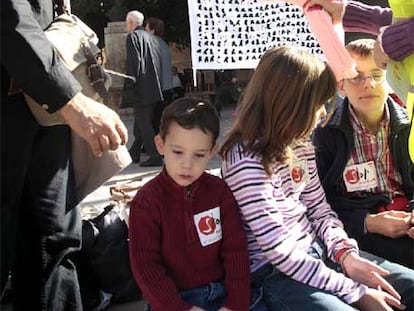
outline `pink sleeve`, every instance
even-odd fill
[[[356,76],[357,74],[353,60],[345,48],[334,28],[330,15],[320,6],[313,6],[304,12],[304,13],[309,23],[310,29],[315,36],[326,58],[327,62],[333,71],[338,81]],[[305,4],[305,0],[286,0],[285,2],[301,7]]]
[[[329,65],[335,74],[337,81],[340,81],[344,79],[351,78],[357,75],[354,62],[336,33],[329,14],[320,7],[314,6],[304,12],[309,23],[310,29],[315,36],[326,58]]]

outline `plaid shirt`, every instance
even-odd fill
[[[404,196],[403,190],[401,190],[402,178],[395,168],[389,147],[389,126],[390,118],[388,106],[384,105],[385,109],[383,119],[380,123],[380,128],[376,134],[373,134],[360,122],[350,104],[349,108],[350,114],[350,122],[354,132],[354,148],[351,152],[351,156],[347,163],[347,166],[365,163],[373,161],[376,171],[378,184],[375,188],[370,188],[363,190],[366,192],[370,192],[378,194],[384,194],[392,198],[398,196]]]

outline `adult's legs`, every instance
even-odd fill
[[[130,155],[134,163],[139,163],[140,159],[140,156],[143,142],[142,141],[142,137],[139,124],[140,121],[138,113],[136,106],[134,109],[134,121],[133,130],[134,140],[132,145],[129,150]]]
[[[70,138],[70,129],[66,126],[43,128],[38,126],[21,97],[17,95],[6,99],[2,103],[2,200],[1,208],[2,234],[1,239],[2,285],[4,285],[4,277],[11,267],[14,303],[14,311],[27,310],[27,305],[34,310],[81,310],[80,293],[75,269],[68,258],[70,254],[80,248],[80,219],[76,204],[76,196],[73,192],[74,184],[71,167]]]
[[[150,155],[149,161],[157,162],[162,164],[162,159],[157,150],[156,149],[154,139],[155,135],[152,123],[153,118],[154,114],[154,105],[147,105],[142,107],[140,106],[135,108],[135,121],[137,125],[137,133],[139,130],[139,134],[146,151]]]
[[[27,303],[38,306],[37,310],[82,310],[79,285],[75,267],[70,258],[73,253],[81,249],[81,221],[76,197],[71,159],[71,147],[70,130],[66,125],[47,128],[41,128],[36,137],[25,185],[25,190],[23,194],[17,241],[17,256],[16,265],[12,273],[12,278],[15,285],[17,299],[15,305],[15,310],[22,310]],[[35,260],[28,260],[28,258],[35,258]]]
[[[28,162],[31,155],[34,133],[36,133],[38,126],[27,107],[22,96],[17,95],[10,97],[6,96],[2,97],[1,110],[1,188],[0,223],[1,237],[0,245],[1,247],[0,262],[1,266],[0,274],[1,278],[1,292],[4,288],[15,257],[15,248],[17,228],[17,220],[20,213],[21,200]]]

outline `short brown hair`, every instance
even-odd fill
[[[199,128],[206,134],[210,133],[212,136],[212,147],[214,146],[219,135],[220,129],[220,122],[218,114],[214,106],[208,102],[191,97],[183,97],[175,100],[164,109],[160,124],[160,135],[163,140],[166,138],[171,122],[175,122],[185,129]]]
[[[147,19],[146,18],[145,24],[148,25],[148,26],[150,30],[154,30],[154,34],[161,37],[164,36],[165,29],[164,22],[160,19],[155,17],[151,17]]]

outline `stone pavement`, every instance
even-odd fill
[[[130,180],[142,179],[144,182],[157,174],[161,168],[153,167],[141,167],[137,164],[133,163],[126,168],[122,172],[115,176],[87,197],[82,202],[82,206],[98,206],[105,207],[109,202],[110,198],[109,187],[121,183],[127,182]],[[220,133],[218,140],[219,145],[223,140],[225,135],[233,123],[234,120],[233,113],[236,107],[224,106],[221,112]],[[145,302],[141,300],[128,303],[120,304],[113,304],[108,306],[104,311],[143,311]],[[132,144],[133,138],[132,130],[133,128],[133,115],[129,113],[121,113],[120,114],[128,129],[130,139],[127,145],[128,147]],[[214,174],[219,174],[221,162],[219,157],[217,155],[211,159],[208,165],[208,169]]]

